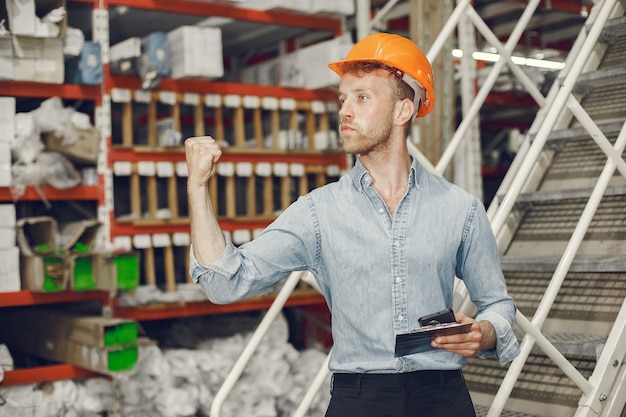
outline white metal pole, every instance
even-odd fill
[[[294,413],[292,417],[304,417],[309,409],[314,399],[330,372],[328,366],[330,357],[332,350],[330,351],[326,357],[325,361],[320,368],[313,382],[307,391],[302,401],[299,406]]]
[[[546,354],[549,358],[553,360],[574,383],[586,394],[593,392],[594,387],[563,355],[541,332],[538,328],[529,321],[523,314],[518,311],[516,315],[516,322],[525,332],[534,338],[537,344]]]
[[[303,272],[299,271],[291,273],[284,283],[282,287],[243,351],[217,393],[211,405],[210,412],[210,417],[219,417],[223,403],[242,374],[247,364],[275,319],[281,312],[283,307],[299,281]]]
[[[459,145],[480,109],[493,86],[505,63],[503,60],[496,62],[482,86],[479,90],[472,104],[468,110],[450,142],[436,165],[436,171],[441,174],[446,170]],[[506,43],[505,49],[510,52],[515,47],[525,28],[532,17],[540,1],[541,0],[531,0],[525,9]]]
[[[461,17],[470,3],[471,0],[460,0],[439,34],[431,46],[427,54],[428,60],[432,63],[438,55],[441,50],[456,28]]]
[[[370,34],[372,26],[370,18],[371,4],[370,0],[356,0],[356,23],[357,37],[356,41],[358,41]]]

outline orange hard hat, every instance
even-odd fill
[[[394,68],[404,73],[402,78],[415,92],[415,105],[419,106],[416,117],[423,117],[432,110],[435,97],[433,85],[434,81],[432,68],[428,59],[416,44],[410,40],[399,35],[386,33],[375,33],[367,36],[353,46],[344,60],[330,63],[328,67],[340,76],[344,75],[343,65],[350,62],[367,61],[376,61]],[[425,92],[424,98],[417,87],[422,87]]]

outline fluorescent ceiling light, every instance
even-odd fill
[[[518,65],[522,65],[553,70],[561,70],[566,65],[562,62],[531,58],[527,58],[516,56],[511,57],[512,62]],[[476,51],[472,53],[472,57],[476,60],[491,62],[498,62],[500,58],[500,55],[496,53],[482,52]],[[463,51],[459,49],[452,49],[452,55],[457,58],[461,58],[463,55]]]

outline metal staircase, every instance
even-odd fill
[[[521,341],[521,355],[506,368],[492,360],[471,359],[464,371],[479,416],[541,417],[566,416],[586,417],[591,416],[618,417],[623,415],[626,397],[626,163],[623,158],[626,141],[626,22],[624,0],[600,0],[596,2],[557,79],[546,97],[511,60],[511,54],[540,0],[530,0],[504,46],[489,30],[467,0],[459,0],[450,18],[427,55],[432,62],[463,16],[469,18],[478,30],[498,51],[501,57],[477,94],[440,160],[432,165],[414,146],[410,151],[426,168],[443,175],[504,65],[508,66],[539,105],[539,111],[488,212],[502,255],[502,265],[510,292],[518,304],[516,331]],[[210,416],[218,417],[222,404],[263,335],[302,276],[292,273],[214,401]],[[305,416],[311,401],[329,373],[324,364],[293,417]],[[473,308],[459,280],[455,309],[471,313]]]
[[[549,94],[528,135],[527,152],[517,164],[519,168],[510,173],[489,212],[501,248],[502,264],[508,287],[518,306],[519,335],[522,339],[522,355],[506,369],[488,361],[470,360],[464,374],[476,402],[478,415],[553,416],[621,416],[626,400],[626,368],[624,364],[626,344],[626,171],[623,158],[626,139],[626,22],[623,2],[599,2],[578,40],[565,68]],[[539,332],[544,339],[539,348],[528,332]],[[545,352],[550,349],[549,343],[555,351],[550,359]],[[502,211],[505,203],[511,210]]]

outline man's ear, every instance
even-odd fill
[[[396,120],[399,125],[404,125],[411,120],[415,110],[415,106],[412,100],[408,99],[404,99],[397,102],[396,105]]]

